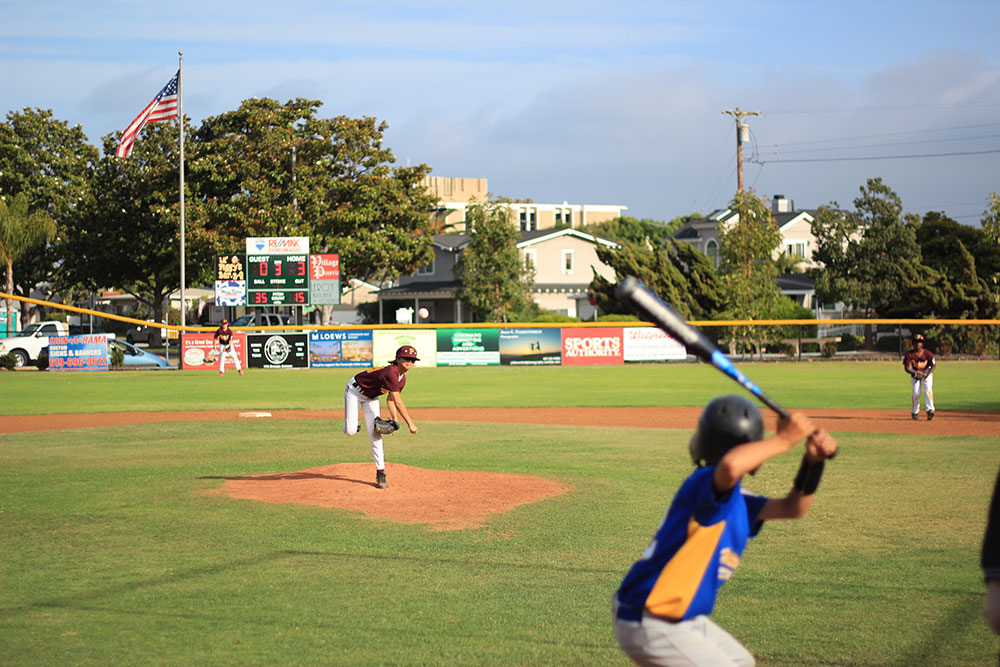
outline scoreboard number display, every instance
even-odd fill
[[[279,255],[269,254],[267,255],[248,255],[246,263],[248,305],[262,306],[269,305],[309,305],[309,256],[305,254],[295,254]]]

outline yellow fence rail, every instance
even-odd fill
[[[401,329],[488,328],[588,328],[614,326],[613,322],[545,322],[459,323],[328,325],[305,324],[246,327],[234,327],[234,330],[249,331],[279,331],[291,328],[306,330]],[[793,325],[921,325],[925,326],[944,325],[1000,325],[1000,319],[890,319],[882,318],[856,319],[786,319],[764,320],[692,320],[687,323],[697,327]],[[153,323],[149,321],[116,314],[0,292],[0,299],[8,299],[81,314],[146,326],[152,324],[161,328],[175,331],[198,332],[214,331],[214,327]],[[631,322],[628,326],[654,326],[645,322]]]

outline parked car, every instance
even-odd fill
[[[148,344],[151,342],[156,326],[157,322],[149,322],[149,324],[141,325],[134,325],[128,328],[126,335],[126,340],[130,343],[135,344],[140,342]],[[167,329],[160,328],[161,341],[165,341],[167,337]]]
[[[137,347],[130,343],[120,340],[112,339],[108,341],[109,366],[111,362],[111,356],[114,350],[120,350],[124,352],[123,363],[123,367],[156,367],[165,368],[170,366],[165,358]]]
[[[289,325],[294,324],[291,316],[278,313],[248,313],[234,320],[230,323],[230,327],[276,326]]]
[[[69,334],[67,326],[64,322],[51,320],[29,324],[15,336],[0,340],[0,356],[8,354],[14,355],[16,367],[38,364],[40,353],[48,348],[49,336],[65,336]]]

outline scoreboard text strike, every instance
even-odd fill
[[[248,305],[260,306],[267,305],[307,305],[309,301],[309,256],[304,254],[292,255],[247,255],[247,289]]]

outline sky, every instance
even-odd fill
[[[57,119],[82,127],[89,141],[99,147],[105,134],[123,130],[177,70],[183,52],[183,111],[195,125],[259,96],[285,102],[299,96],[324,102],[319,116],[371,116],[389,124],[384,139],[400,165],[426,163],[434,176],[486,178],[492,195],[551,203],[622,205],[631,216],[661,220],[724,208],[737,190],[736,121],[726,110],[760,112],[744,118],[750,133],[743,145],[744,186],[762,197],[784,196],[802,210],[834,202],[849,210],[868,178],[879,177],[901,197],[906,212],[942,211],[962,223],[978,226],[990,192],[1000,192],[1000,0],[868,1],[576,0],[305,1],[0,0],[0,101],[4,114],[26,108],[51,109]]]

